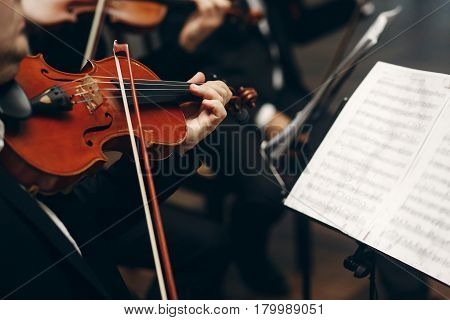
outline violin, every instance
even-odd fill
[[[167,7],[153,1],[125,0],[22,0],[22,4],[24,12],[27,16],[37,23],[46,26],[56,25],[67,22],[75,22],[77,16],[86,13],[95,13],[98,2],[104,2],[105,8],[105,13],[113,23],[120,23],[134,27],[143,28],[152,28],[161,23],[167,12]]]
[[[194,0],[55,0],[22,0],[22,5],[27,16],[40,24],[48,26],[68,22],[74,22],[74,17],[84,13],[96,13],[99,2],[104,2],[104,13],[109,17],[111,22],[139,28],[152,28],[158,26],[166,16],[169,6],[174,6],[187,7],[195,9],[196,5]],[[242,0],[234,0],[229,10],[228,14],[246,23],[255,24],[263,17],[263,13],[255,9],[244,8]]]
[[[49,66],[41,55],[26,57],[21,63],[16,79],[32,103],[33,115],[14,130],[8,130],[5,137],[5,149],[1,154],[4,165],[17,177],[20,183],[30,190],[47,194],[51,194],[67,189],[87,174],[95,172],[108,160],[103,151],[123,151],[130,147],[126,140],[127,130],[114,59],[110,57],[99,61],[90,61],[80,73],[67,73],[59,71]],[[167,158],[176,146],[183,142],[187,133],[185,116],[179,105],[184,102],[194,102],[198,99],[189,93],[189,83],[184,82],[160,80],[156,74],[138,61],[131,60],[131,66],[134,76],[138,102],[142,107],[140,116],[142,120],[145,146],[155,160]],[[246,108],[254,107],[257,94],[254,89],[241,87],[232,98],[226,107],[229,114],[234,116],[239,120],[245,120]],[[124,70],[126,97],[131,103],[130,75]],[[125,66],[127,60],[119,56],[119,62]]]
[[[171,154],[173,147],[182,143],[187,135],[186,119],[179,105],[182,101],[192,103],[196,99],[189,94],[190,83],[160,80],[156,74],[137,61],[131,59],[127,45],[114,44],[114,56],[98,61],[90,61],[80,73],[65,73],[49,67],[41,55],[27,57],[22,61],[16,79],[31,102],[33,114],[28,120],[9,127],[5,134],[5,148],[0,154],[0,158],[4,166],[24,186],[31,192],[55,193],[71,185],[87,174],[94,173],[107,162],[106,150],[126,152],[131,145],[155,266],[162,300],[178,298],[171,265],[149,159],[161,159]],[[237,114],[246,106],[254,107],[257,94],[253,88],[240,88],[238,95],[231,98],[226,110]],[[161,152],[147,152],[159,147],[163,148]],[[132,111],[128,104],[135,106]],[[141,168],[141,160],[145,169]]]

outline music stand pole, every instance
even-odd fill
[[[348,257],[344,260],[343,264],[345,268],[353,273],[355,278],[361,279],[365,278],[369,276],[369,300],[377,300],[376,277],[376,254],[373,248],[370,247],[365,244],[358,242],[358,247],[354,254]]]

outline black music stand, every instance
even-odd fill
[[[348,270],[352,272],[355,278],[361,279],[365,278],[369,275],[369,300],[377,300],[377,292],[375,278],[376,280],[376,253],[373,248],[367,245],[357,241],[358,247],[354,254],[346,258],[343,263],[344,267]]]

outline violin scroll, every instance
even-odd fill
[[[233,94],[229,102],[226,106],[227,111],[231,113],[238,122],[238,123],[243,124],[247,123],[249,119],[248,109],[252,109],[256,107],[256,100],[258,96],[257,92],[254,88],[246,87],[240,87],[237,92],[232,88],[230,88]]]
[[[259,10],[255,9],[248,8],[246,9],[242,8],[242,5],[237,1],[233,1],[231,7],[228,12],[228,16],[229,15],[246,24],[252,26],[256,25],[265,17],[264,13]]]
[[[256,101],[258,97],[258,93],[257,92],[254,88],[248,87],[240,87],[238,91],[238,96],[240,100],[242,105],[247,108],[252,109],[256,107]]]

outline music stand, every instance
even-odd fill
[[[343,83],[350,75],[359,62],[368,56],[370,50],[376,45],[381,34],[385,28],[402,9],[398,5],[395,9],[380,13],[375,21],[349,54],[342,61],[319,89],[315,93],[310,101],[303,109],[298,112],[296,116],[283,131],[268,141],[264,140],[261,144],[260,149],[261,156],[268,166],[281,188],[281,194],[284,200],[289,193],[288,187],[273,162],[286,152],[293,142],[299,135],[308,121],[315,121],[320,118],[323,112]],[[353,272],[356,278],[364,278],[369,276],[370,288],[369,296],[371,300],[376,298],[375,272],[375,251],[367,245],[360,243],[358,248],[355,253],[344,260],[344,267]],[[348,99],[344,98],[336,112],[336,116],[341,111]]]

